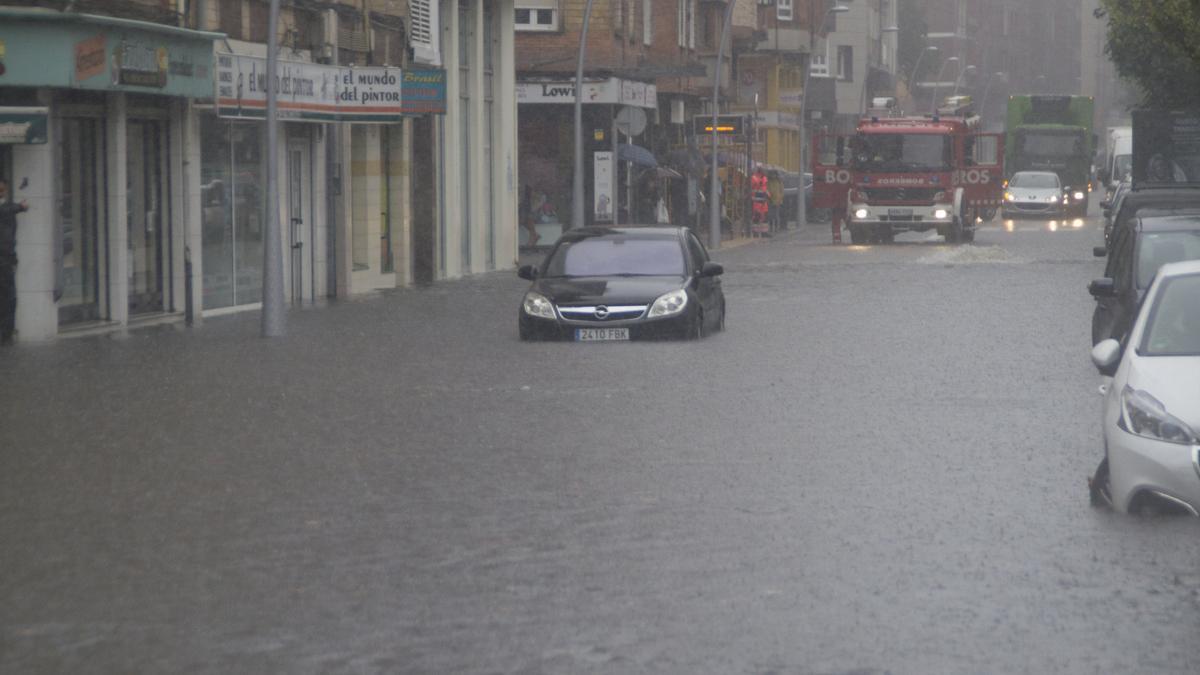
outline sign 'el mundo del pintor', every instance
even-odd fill
[[[406,70],[388,67],[342,67],[302,62],[280,61],[277,65],[276,79],[279,118],[297,121],[327,122],[336,121],[365,122],[393,122],[405,116],[445,112],[445,72],[441,70]],[[267,74],[265,58],[219,53],[216,57],[215,97],[219,116],[235,118],[261,118],[265,116]]]

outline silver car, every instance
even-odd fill
[[[1002,218],[1006,219],[1028,216],[1062,216],[1066,209],[1067,201],[1063,188],[1056,173],[1040,171],[1022,171],[1014,174],[1007,183],[1002,208]]]
[[[1103,421],[1105,456],[1091,481],[1092,503],[1108,503],[1118,511],[1132,513],[1182,513],[1200,516],[1200,260],[1163,265],[1152,283],[1125,344],[1109,338],[1094,346],[1091,358],[1102,374],[1113,378],[1103,390],[1105,397]]]

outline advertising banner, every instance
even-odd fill
[[[593,152],[594,162],[594,222],[613,222],[613,153],[609,151]]]
[[[47,130],[48,108],[40,107],[0,107],[0,145],[25,144],[43,144],[47,142]]]
[[[279,119],[318,122],[344,121],[355,122],[398,122],[408,115],[445,112],[445,70],[420,70],[408,71],[387,67],[343,67],[279,60],[276,73],[278,112]],[[216,102],[219,116],[234,118],[264,118],[266,108],[266,58],[219,53],[216,60]]]
[[[37,14],[37,21],[0,20],[0,43],[4,50],[0,87],[52,87],[107,91],[121,91],[205,99],[212,95],[213,34],[173,29],[170,33],[154,29],[87,21],[87,17],[55,14]]]
[[[1134,188],[1182,184],[1200,184],[1200,111],[1132,111],[1133,136],[1132,141],[1132,180]]]

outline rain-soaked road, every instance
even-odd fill
[[[1088,362],[1090,302],[1084,286],[1102,267],[1089,250],[1101,237],[1091,219],[1081,230],[1031,222],[982,230],[976,247],[950,248],[914,235],[891,247],[828,247],[818,231],[722,251],[730,307],[728,332],[696,344],[522,344],[516,340],[515,313],[523,283],[506,273],[294,313],[287,339],[258,341],[255,314],[209,320],[202,328],[137,331],[124,338],[87,338],[0,352],[0,672],[825,673],[1200,673],[1200,525],[1190,520],[1137,521],[1089,508],[1084,479],[1099,459],[1097,376]]]

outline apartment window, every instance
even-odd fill
[[[515,30],[522,31],[553,31],[558,30],[558,10],[556,0],[518,0],[515,4]]]
[[[232,38],[237,39],[242,39],[242,7],[241,0],[220,0],[219,5],[219,21],[218,26],[220,31]]]
[[[643,44],[648,46],[652,44],[653,38],[653,9],[651,0],[642,0],[642,12]]]
[[[853,81],[853,47],[844,45],[837,48],[837,66],[836,75],[839,80],[848,81]]]
[[[440,31],[437,8],[430,0],[409,0],[409,41],[413,48],[413,58],[418,62],[436,66],[441,64],[440,47],[439,39]]]
[[[695,12],[695,0],[678,0],[677,11],[677,40],[678,46],[686,48],[695,48],[695,34],[696,30],[695,23],[696,19]]]
[[[793,21],[793,0],[776,0],[776,4],[777,20],[782,21]]]
[[[810,75],[814,77],[829,77],[829,72],[828,59],[826,55],[820,54],[813,54],[811,60]]]

